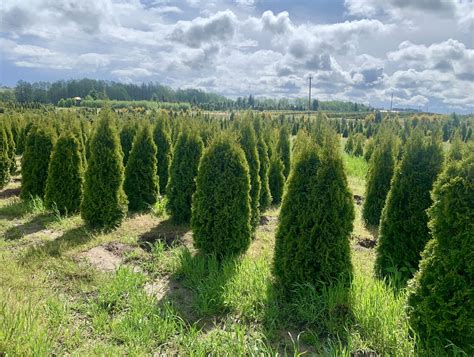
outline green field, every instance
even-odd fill
[[[19,176],[0,193],[1,271],[0,322],[3,327],[0,337],[0,349],[12,355],[57,355],[124,354],[139,355],[152,353],[236,355],[249,354],[298,354],[347,355],[356,351],[376,351],[380,354],[406,356],[415,354],[404,311],[405,293],[396,294],[373,276],[374,249],[365,247],[373,241],[375,232],[366,228],[361,220],[361,204],[356,202],[356,218],[352,241],[352,260],[356,275],[348,298],[338,287],[327,290],[321,297],[308,287],[300,287],[296,306],[283,304],[274,285],[270,269],[272,259],[275,229],[278,221],[278,208],[267,211],[249,251],[239,260],[225,262],[222,268],[213,260],[208,262],[196,254],[192,244],[192,234],[187,227],[174,226],[163,213],[159,203],[150,214],[129,216],[119,229],[108,234],[95,235],[87,230],[79,215],[65,218],[44,209],[41,201],[24,203],[17,196],[21,180]],[[352,192],[363,197],[366,164],[363,159],[343,155]]]

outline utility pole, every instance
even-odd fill
[[[392,111],[393,97],[393,91],[391,95],[390,112],[391,111]]]
[[[311,82],[313,77],[312,76],[311,74],[309,77],[309,95],[308,108],[308,112],[312,111],[311,110]]]

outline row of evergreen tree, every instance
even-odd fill
[[[217,122],[210,118],[170,120],[163,112],[150,120],[118,122],[111,111],[103,110],[91,129],[89,122],[69,120],[61,125],[69,130],[60,130],[49,123],[28,123],[22,130],[14,129],[14,123],[2,126],[2,157],[10,170],[15,151],[15,131],[19,149],[23,146],[22,171],[22,197],[43,196],[46,204],[62,213],[79,212],[91,228],[111,229],[119,225],[128,211],[146,211],[155,204],[160,194],[167,196],[167,208],[176,223],[192,225],[196,249],[221,259],[242,254],[249,246],[262,212],[270,205],[282,202],[276,239],[273,269],[277,281],[290,293],[295,284],[311,284],[319,290],[334,284],[350,285],[352,269],[349,241],[354,217],[354,209],[344,170],[337,132],[322,115],[307,126],[309,130],[299,130],[292,146],[287,125],[247,113],[244,117],[228,122]],[[472,141],[466,144],[461,136],[453,139],[448,156],[445,160],[439,135],[428,122],[411,128],[404,140],[396,121],[386,121],[377,127],[377,133],[372,140],[363,217],[368,224],[379,225],[379,239],[376,252],[375,274],[400,286],[409,286],[407,311],[411,325],[421,340],[428,345],[449,341],[470,352],[474,312],[472,304],[474,274],[473,179],[474,159]]]

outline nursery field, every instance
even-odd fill
[[[471,345],[472,317],[462,313],[472,311],[472,281],[466,284],[452,278],[464,305],[454,298],[450,306],[462,312],[449,318],[462,334],[454,343],[437,330],[432,334],[443,338],[435,341],[428,332],[420,337],[408,315],[419,297],[407,281],[415,275],[422,246],[413,248],[415,263],[387,266],[387,261],[407,252],[393,243],[393,227],[400,227],[400,238],[412,234],[403,228],[407,219],[418,218],[410,226],[421,227],[417,234],[429,236],[425,209],[431,206],[430,194],[434,180],[442,198],[442,181],[435,180],[442,166],[452,168],[440,177],[453,177],[456,184],[468,182],[457,205],[467,218],[453,231],[461,243],[453,250],[468,280],[472,270],[472,200],[472,153],[468,135],[448,140],[428,139],[433,128],[442,129],[442,122],[423,117],[419,125],[385,117],[389,124],[377,123],[374,114],[354,122],[332,121],[320,113],[310,120],[245,114],[229,121],[161,112],[157,118],[122,116],[104,109],[97,118],[72,118],[63,110],[58,116],[35,118],[27,134],[29,116],[5,116],[15,129],[16,155],[5,154],[5,185],[0,191],[0,356],[95,355],[220,355],[415,356],[452,355],[467,356]],[[372,188],[377,181],[378,203],[371,203],[382,226],[366,224],[372,215],[367,209],[367,187]],[[397,192],[409,192],[412,186],[416,195],[423,189],[424,196],[403,207],[405,200],[397,201]],[[41,170],[46,174],[42,195],[25,195],[37,189]],[[38,157],[45,151],[49,165],[42,169]],[[426,261],[421,263],[421,273],[432,273]],[[164,159],[169,170],[159,171]],[[422,310],[419,321],[427,323]],[[300,248],[300,241],[313,248]],[[266,185],[268,198],[262,197]],[[437,227],[434,213],[432,227]],[[170,157],[159,156],[166,151]]]

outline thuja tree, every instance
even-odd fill
[[[157,152],[157,148],[154,142],[152,133],[149,125],[144,125],[139,131],[134,140],[133,145],[125,171],[125,175],[124,188],[128,198],[130,211],[144,211],[149,209],[156,203],[159,193],[159,185],[158,178],[156,174],[157,170],[157,161],[156,156]]]
[[[283,172],[286,179],[290,172],[291,159],[290,158],[291,153],[290,139],[288,130],[286,126],[282,126],[279,133],[276,150],[282,161],[284,168]]]
[[[13,174],[12,175],[16,172],[17,168],[16,159],[16,146],[12,129],[12,122],[10,119],[5,127],[8,143],[8,156],[10,160],[10,174]]]
[[[196,185],[195,180],[197,175],[199,163],[203,148],[203,144],[201,139],[197,132],[186,129],[184,129],[179,135],[174,148],[173,159],[170,168],[170,176],[167,189],[167,197],[168,199],[167,208],[170,213],[173,220],[179,224],[188,224],[191,219],[191,214],[192,196],[196,189]]]
[[[338,144],[334,134],[326,133],[326,138],[322,148],[318,148],[309,141],[297,153],[293,167],[288,180],[279,218],[279,224],[276,236],[273,269],[278,282],[288,291],[296,284],[310,283],[320,290],[324,286],[339,283],[347,286],[351,280],[352,272],[349,237],[353,227],[354,212],[352,198],[344,171],[342,160],[338,150]]]
[[[237,255],[244,252],[249,246],[251,239],[251,230],[250,185],[249,168],[243,151],[233,139],[227,135],[222,135],[214,140],[204,152],[199,165],[196,181],[196,191],[193,197],[191,226],[193,230],[195,246],[205,254],[213,254],[220,258]]]
[[[250,188],[251,210],[251,225],[253,230],[255,230],[259,222],[260,216],[259,202],[260,198],[261,183],[259,174],[260,168],[260,163],[257,148],[257,140],[254,129],[250,122],[246,121],[241,128],[240,144],[245,154],[249,169],[251,189]]]
[[[37,197],[44,198],[45,187],[48,174],[48,169],[51,155],[55,140],[55,133],[47,125],[40,125],[30,129],[26,140],[24,152],[22,159],[22,177],[21,198],[25,199],[29,199],[33,197]]]
[[[163,196],[165,193],[169,178],[169,169],[171,161],[172,146],[170,132],[168,126],[167,117],[162,114],[157,118],[153,134],[155,143],[157,147],[157,172],[159,179],[160,192]]]
[[[10,159],[8,153],[9,153],[8,146],[8,141],[6,132],[6,128],[5,122],[0,122],[0,189],[3,189],[8,183],[10,179]]]
[[[272,204],[276,205],[280,204],[282,199],[285,182],[284,169],[283,163],[277,155],[273,155],[270,161],[269,176],[269,186],[271,194],[272,200]]]
[[[88,160],[85,176],[84,189],[84,195],[81,207],[81,215],[88,226],[97,229],[103,229],[108,230],[117,227],[121,223],[127,212],[127,198],[123,189],[124,172],[122,152],[119,138],[110,109],[102,109],[97,127],[90,143],[90,156]]]
[[[396,150],[393,134],[388,131],[383,131],[376,139],[370,161],[366,181],[366,197],[362,211],[364,220],[371,225],[378,225],[383,207],[385,203],[386,197],[390,189],[390,185],[394,170]]]
[[[272,201],[270,190],[269,181],[269,176],[270,162],[268,152],[268,148],[266,143],[262,136],[258,136],[257,147],[260,166],[259,174],[261,185],[259,201],[260,210],[263,211],[269,207]]]
[[[120,142],[123,154],[123,163],[126,167],[131,150],[132,150],[133,142],[137,132],[137,126],[135,122],[129,121],[122,127],[120,134]]]
[[[433,192],[433,204],[428,213],[430,220],[429,225],[433,238],[428,243],[423,253],[420,268],[409,285],[408,310],[409,323],[424,345],[428,348],[453,344],[462,349],[469,355],[474,355],[474,305],[472,301],[474,294],[474,151],[471,151],[463,160],[450,162],[436,183]]]
[[[401,160],[394,173],[390,190],[387,196],[380,223],[379,238],[377,249],[375,267],[376,273],[381,277],[390,277],[395,283],[403,285],[418,267],[420,254],[429,238],[429,233],[427,224],[428,220],[426,210],[431,204],[430,192],[433,184],[441,168],[443,159],[440,142],[434,137],[425,137],[421,128],[415,130],[407,143]]]
[[[54,147],[49,166],[45,192],[45,203],[48,208],[55,208],[62,214],[75,213],[79,211],[82,198],[83,182],[84,174],[79,142],[75,136],[71,133],[66,133],[59,138]]]

